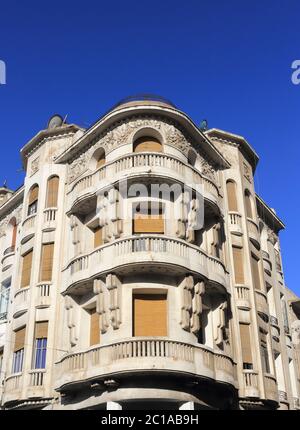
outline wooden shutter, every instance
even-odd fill
[[[54,249],[54,243],[50,243],[48,244],[43,244],[42,247],[41,268],[40,266],[40,277],[39,282],[51,281],[52,279],[53,257]]]
[[[30,205],[39,199],[38,198],[39,189],[38,185],[36,185],[30,190],[29,195],[29,199],[28,204]]]
[[[16,243],[17,230],[17,226],[16,223],[13,227],[12,237],[11,246],[14,247],[15,247]]]
[[[240,331],[242,350],[242,355],[243,363],[253,364],[252,363],[252,359],[251,342],[250,329],[250,325],[240,323]]]
[[[32,258],[33,252],[32,250],[30,251],[22,257],[22,269],[21,284],[21,288],[28,287],[30,284],[31,274],[32,262]]]
[[[90,346],[95,345],[100,343],[100,324],[99,326],[100,320],[100,315],[97,313],[95,307],[90,313]]]
[[[24,348],[26,331],[26,326],[16,331],[15,332],[15,337],[14,352],[18,351]]]
[[[141,137],[136,140],[134,144],[134,152],[162,152],[162,144],[158,141],[160,140],[150,137]]]
[[[259,260],[252,254],[251,253],[251,258],[252,274],[253,278],[254,288],[260,290],[261,288],[260,276],[259,271]]]
[[[232,211],[237,212],[238,210],[237,200],[236,193],[236,184],[232,181],[228,181],[226,185],[227,186],[227,190],[228,206],[229,211]]]
[[[247,193],[245,193],[245,199],[246,213],[247,217],[251,219],[253,218],[252,210],[251,199],[250,195]]]
[[[57,207],[58,192],[59,182],[59,178],[56,176],[49,179],[47,185],[47,198],[46,207],[49,208],[53,207]]]
[[[102,231],[102,227],[97,227],[94,232],[94,248],[96,248],[102,245],[103,244]]]
[[[35,338],[38,339],[43,338],[47,338],[48,336],[48,321],[43,321],[41,322],[36,322],[35,327]]]
[[[133,327],[133,336],[167,336],[167,299],[165,294],[136,294],[133,298],[133,312],[134,316]]]
[[[142,215],[136,214],[134,218],[133,234],[134,233],[153,233],[164,234],[164,219],[162,214],[158,215]]]
[[[238,284],[244,284],[244,273],[243,254],[243,248],[233,247],[233,259],[234,263],[235,283]]]

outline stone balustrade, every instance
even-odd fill
[[[241,215],[237,212],[229,212],[229,228],[230,232],[237,235],[241,235],[243,234],[242,227],[242,219]]]
[[[207,378],[215,379],[221,382],[225,382],[234,385],[236,384],[236,373],[235,364],[230,357],[221,353],[216,353],[212,350],[201,345],[194,345],[162,338],[132,338],[134,339],[121,340],[115,343],[96,346],[84,351],[76,352],[65,355],[60,361],[55,364],[56,378],[56,389],[62,391],[70,384],[78,383],[83,380],[97,378],[102,378],[115,373],[136,371],[159,370],[165,372],[186,372]]]

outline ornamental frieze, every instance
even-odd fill
[[[162,134],[167,144],[173,146],[181,151],[187,156],[189,151],[194,144],[173,124],[165,120],[157,120],[156,118],[146,117],[136,117],[136,118],[121,122],[118,123],[113,129],[109,129],[105,134],[94,139],[94,144],[77,158],[73,160],[69,166],[68,183],[72,182],[89,168],[89,163],[95,151],[99,148],[103,148],[106,154],[116,148],[129,142],[140,128],[147,127],[157,130]],[[216,181],[215,169],[203,153],[199,156],[199,146],[196,147],[201,164],[201,173],[205,176],[214,181]]]

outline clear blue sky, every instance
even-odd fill
[[[285,222],[288,228],[281,234],[286,284],[300,295],[299,268],[299,225],[300,87],[291,83],[291,63],[300,57],[300,0],[208,0],[186,1],[167,0],[135,1],[77,1],[25,2],[11,0],[0,4],[0,59],[7,63],[7,85],[0,85],[0,139],[1,145],[0,182],[7,178],[9,187],[16,188],[22,183],[23,175],[16,172],[21,166],[18,150],[38,131],[45,126],[50,115],[57,112],[63,115],[68,114],[68,121],[87,127],[122,97],[140,92],[150,92],[165,96],[190,115],[198,125],[202,118],[207,118],[211,127],[217,127],[245,136],[261,157],[256,177],[257,191]]]

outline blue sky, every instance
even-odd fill
[[[0,85],[0,138],[1,146],[0,183],[7,178],[9,187],[16,188],[22,183],[21,163],[18,151],[36,132],[45,127],[49,116],[57,112],[68,117],[68,121],[87,127],[121,98],[140,92],[150,92],[165,96],[190,115],[198,125],[203,117],[208,119],[209,125],[243,135],[261,156],[256,176],[256,190],[286,223],[287,229],[281,234],[286,284],[300,295],[300,284],[298,278],[300,226],[298,219],[299,205],[300,85],[292,85],[291,78],[293,61],[300,58],[300,35],[299,28],[300,2],[296,0],[249,0],[147,1],[105,2],[97,1],[12,2],[2,2],[0,12],[0,59],[5,61],[7,66],[7,85]]]

